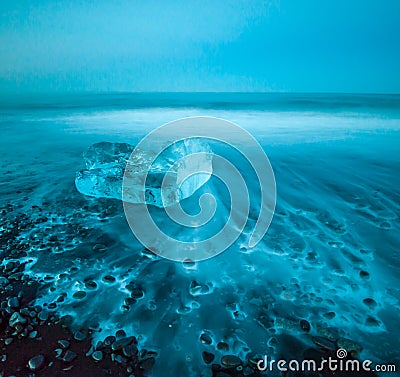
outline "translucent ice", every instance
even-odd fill
[[[126,173],[129,178],[129,185],[125,187],[124,200],[134,203],[141,203],[145,197],[145,203],[161,207],[170,206],[190,196],[205,183],[207,182],[212,173],[212,156],[203,152],[212,153],[210,146],[205,142],[199,139],[186,139],[173,144],[161,153],[155,160],[147,174],[145,192],[143,196],[143,187],[140,183],[143,176],[146,172],[146,168],[154,155],[152,151],[134,150],[134,146],[124,143],[101,142],[92,145],[84,154],[86,169],[77,172],[75,182],[78,191],[87,196],[122,199],[122,186],[125,169],[128,163],[128,168]],[[163,194],[164,205],[161,196],[161,187],[165,174],[169,171],[169,182]],[[195,153],[199,153],[195,159],[183,160],[181,159]]]

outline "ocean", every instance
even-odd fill
[[[92,327],[94,344],[121,329],[138,338],[139,345],[157,353],[152,375],[190,376],[211,375],[211,368],[202,358],[203,351],[212,354],[216,364],[223,356],[234,355],[243,360],[262,354],[274,359],[303,359],[319,338],[331,341],[360,359],[382,364],[400,364],[399,320],[400,316],[400,95],[252,93],[94,93],[90,94],[4,96],[0,97],[0,138],[1,170],[0,199],[2,232],[15,228],[17,244],[26,251],[25,273],[40,284],[35,302],[62,316],[69,316],[73,328]],[[91,144],[102,142],[137,144],[147,133],[168,122],[191,116],[208,116],[226,119],[239,125],[254,136],[267,154],[275,175],[277,196],[275,213],[268,231],[260,243],[251,249],[245,246],[246,233],[224,252],[210,259],[192,264],[174,262],[149,254],[130,231],[120,200],[83,196],[75,187],[75,173],[83,168],[83,154]],[[2,237],[2,253],[9,261],[10,244]],[[217,230],[226,217],[216,210],[214,223]],[[245,184],[257,193],[256,181],[248,178]],[[223,148],[224,158],[238,159],[236,155]],[[162,223],[165,213],[160,209],[153,215]],[[192,237],[190,229],[178,229],[188,240]],[[130,301],[132,286],[138,294]],[[204,288],[194,292],[192,288],[196,284]],[[227,195],[223,190],[213,195]]]

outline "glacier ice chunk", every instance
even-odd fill
[[[135,149],[132,145],[125,143],[100,142],[92,145],[84,154],[86,169],[77,172],[75,182],[76,188],[80,193],[93,197],[113,198],[122,200],[122,189],[124,173],[129,177],[129,185],[124,187],[124,200],[131,203],[144,203],[162,207],[171,206],[183,199],[190,197],[193,193],[206,183],[212,174],[212,150],[208,143],[201,139],[192,138],[179,141],[171,145],[159,155],[151,166],[147,174],[145,193],[140,181],[154,155],[149,151]],[[163,201],[161,195],[161,188],[164,176],[168,172],[168,185],[164,187]],[[185,159],[188,155],[197,154],[195,158]]]

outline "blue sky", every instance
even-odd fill
[[[128,91],[252,91],[400,93],[400,0],[344,0],[218,1],[134,1],[130,0],[106,1],[64,1],[58,0],[0,2],[0,92]]]

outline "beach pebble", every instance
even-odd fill
[[[377,307],[377,303],[374,299],[370,298],[365,298],[363,301],[363,303],[367,306],[372,309]]]
[[[213,361],[215,357],[214,354],[204,351],[203,350],[202,355],[203,360],[206,364],[210,364]]]
[[[89,282],[88,280],[85,284],[85,288],[91,290],[93,290],[97,288],[97,283],[95,281],[91,280]]]
[[[101,244],[95,244],[92,249],[94,251],[105,251],[107,247],[105,246],[107,245]]]
[[[70,346],[70,342],[66,340],[58,340],[58,344],[64,349],[66,349]]]
[[[29,335],[29,337],[33,339],[34,338],[36,337],[38,333],[37,332],[35,329],[34,331],[32,331]]]
[[[217,344],[217,348],[218,350],[227,351],[229,350],[229,345],[225,342],[220,342]]]
[[[126,337],[126,334],[124,330],[120,329],[121,330],[117,330],[116,334],[116,338],[121,338]]]
[[[103,355],[102,351],[95,351],[94,353],[93,351],[92,358],[96,361],[101,361],[103,359]]]
[[[13,297],[8,299],[8,307],[9,307],[13,309],[15,309],[19,308],[19,302],[17,297]]]
[[[85,298],[86,296],[86,292],[84,291],[78,291],[76,292],[71,296],[75,299],[80,299],[78,300]]]
[[[74,339],[79,340],[77,341],[82,341],[86,339],[86,335],[83,333],[79,331],[76,331],[74,334]]]
[[[236,356],[232,355],[226,355],[221,358],[221,361],[222,365],[228,368],[235,368],[241,365],[242,363],[241,359]]]
[[[129,297],[127,298],[125,298],[124,301],[125,305],[129,306],[135,304],[137,302],[135,298]]]
[[[29,369],[33,370],[31,371],[36,371],[43,367],[45,362],[45,360],[44,355],[40,354],[39,355],[32,357],[28,362]]]
[[[10,317],[9,321],[9,325],[12,327],[16,327],[16,325],[20,324],[24,324],[27,322],[26,318],[22,317],[18,312],[14,312],[12,316]]]
[[[328,319],[332,319],[336,316],[335,312],[331,312],[333,311],[325,313],[324,312],[323,316]]]
[[[205,333],[202,333],[200,336],[200,341],[204,344],[210,345],[212,343],[212,339],[211,336]]]
[[[123,353],[125,357],[131,358],[136,355],[137,355],[138,351],[137,347],[133,344],[129,344],[129,345],[123,347],[122,350]]]
[[[309,322],[308,321],[303,319],[303,320],[300,321],[300,326],[303,331],[308,332],[309,332],[311,327]]]
[[[365,279],[369,279],[370,275],[369,272],[365,271],[366,270],[361,270],[360,273],[359,272],[361,278]]]
[[[44,321],[46,321],[48,318],[48,314],[47,310],[43,309],[38,315],[39,320]]]
[[[110,275],[105,275],[102,279],[103,282],[108,283],[113,283],[117,280],[116,279],[114,276]]]
[[[131,294],[130,294],[132,298],[139,299],[143,297],[144,295],[144,293],[142,289],[138,287],[135,287],[131,289]]]
[[[111,349],[114,351],[121,349],[126,346],[132,343],[134,339],[134,337],[130,336],[132,337],[128,337],[122,338],[116,341],[111,345]]]
[[[104,344],[108,346],[109,346],[116,341],[116,337],[114,336],[107,336],[104,340]]]
[[[67,350],[63,358],[63,361],[66,362],[72,362],[77,356],[77,354],[70,350]]]
[[[62,352],[63,352],[61,348],[57,348],[56,350],[55,348],[56,358],[59,358],[61,356]]]
[[[125,312],[128,312],[130,310],[130,306],[124,304],[121,306],[121,310]]]
[[[124,356],[120,355],[115,355],[115,356],[114,360],[119,363],[122,364],[126,364],[127,360]]]

